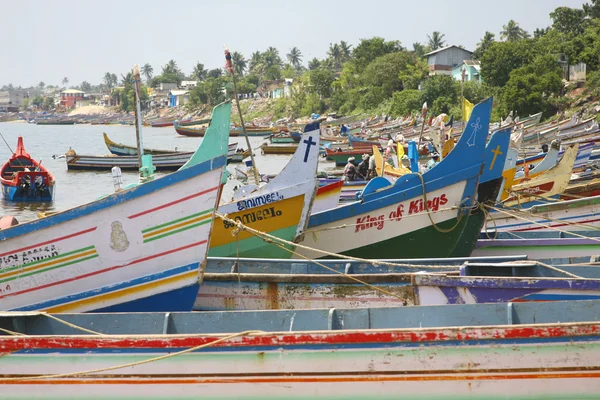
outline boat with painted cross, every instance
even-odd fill
[[[236,226],[237,221],[246,226],[291,242],[297,240],[306,227],[318,184],[316,176],[318,163],[319,126],[307,125],[309,131],[305,132],[294,155],[280,173],[265,184],[261,185],[254,183],[242,186],[236,190],[232,199],[222,199],[217,211],[228,218],[216,222],[211,237],[209,255],[223,257],[232,256],[249,257],[288,258],[292,255],[285,249],[265,241]]]
[[[175,172],[163,178],[153,179],[143,175],[145,182],[125,188],[87,204],[52,214],[46,217],[0,230],[0,302],[2,310],[43,310],[55,312],[191,310],[199,287],[198,280],[206,255],[223,170],[226,164],[230,103],[225,103],[215,107],[209,132],[187,164]]]
[[[341,308],[298,310],[173,313],[71,314],[10,313],[0,315],[0,352],[0,390],[14,399],[88,397],[100,399],[128,398],[163,399],[180,395],[197,398],[225,399],[251,397],[278,399],[306,394],[318,399],[387,399],[447,399],[449,393],[458,398],[497,398],[500,392],[504,398],[551,398],[560,399],[593,398],[600,390],[600,301],[573,301],[374,308]]]
[[[299,257],[317,258],[337,254],[365,258],[394,258],[401,254],[403,258],[446,257],[454,250],[461,236],[468,218],[464,218],[475,203],[475,197],[483,163],[492,103],[491,98],[475,106],[465,132],[451,153],[434,168],[423,174],[408,174],[401,177],[391,186],[387,179],[379,177],[372,179],[364,189],[360,201],[346,204],[334,209],[311,215],[308,227],[300,244],[307,247],[298,247]]]

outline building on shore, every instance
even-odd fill
[[[171,90],[169,93],[169,107],[174,107],[184,105],[188,103],[190,99],[189,91],[185,90]]]
[[[4,91],[0,91],[0,111],[16,112],[17,111],[24,106],[25,99],[29,97],[27,93],[23,90],[15,89]]]
[[[76,102],[81,102],[84,98],[85,93],[82,91],[74,89],[66,89],[60,93],[60,106],[66,109],[71,109],[76,107]]]
[[[452,74],[453,78],[460,81],[462,80],[463,70],[465,75],[464,82],[473,81],[478,83],[482,83],[481,70],[481,64],[479,60],[464,60],[463,63],[456,66],[452,69]]]
[[[472,60],[472,52],[455,45],[451,45],[433,51],[426,54],[428,67],[429,71],[429,75],[453,75],[453,68],[463,64],[464,60]]]

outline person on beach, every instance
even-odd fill
[[[369,172],[368,174],[369,169],[369,165],[370,155],[366,153],[362,155],[362,161],[359,163],[358,168],[358,173],[359,177],[365,180],[369,179],[368,178]]]
[[[344,175],[346,182],[348,182],[356,180],[357,171],[355,165],[354,166],[355,157],[349,157],[346,165],[344,169]]]

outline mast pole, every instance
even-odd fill
[[[136,108],[135,106],[136,128],[136,138],[138,154],[138,161],[140,172],[140,176],[141,178],[142,158],[144,154],[142,134],[142,129],[141,106],[140,104],[141,100],[141,93],[140,91],[141,79],[139,66],[135,63],[133,71],[133,79],[135,98]]]
[[[250,142],[247,134],[239,101],[237,90],[237,81],[232,64],[230,52],[226,46],[225,50],[226,66],[232,77],[234,92],[234,96],[240,119],[240,121],[250,155],[252,164],[252,172],[253,172],[256,184],[258,185],[260,181],[259,173],[258,172]]]

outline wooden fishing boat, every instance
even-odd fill
[[[506,207],[512,207],[516,206],[523,207],[528,207],[535,204],[541,199],[546,198],[550,198],[561,195],[567,187],[572,174],[572,170],[577,156],[579,144],[573,144],[568,147],[559,163],[544,173],[530,180],[514,185],[511,189],[510,196],[503,202]]]
[[[305,229],[311,212],[311,207],[318,187],[316,177],[318,161],[319,132],[318,128],[305,133],[294,155],[280,173],[263,186],[251,184],[239,188],[231,201],[222,201],[218,208],[219,213],[228,217],[215,224],[210,241],[209,255],[224,257],[232,256],[249,257],[289,258],[292,254],[285,249],[265,241],[245,230],[239,230],[233,221],[242,223],[252,228],[291,242],[297,239]]]
[[[353,307],[361,308],[376,307],[392,307],[414,305],[414,296],[411,284],[411,278],[415,273],[458,274],[461,267],[465,262],[474,263],[493,263],[525,261],[526,256],[507,256],[486,258],[406,259],[386,260],[387,265],[377,265],[373,263],[341,259],[321,260],[319,265],[307,260],[287,260],[236,258],[220,258],[208,257],[204,278],[193,308],[198,311],[231,310],[303,309],[312,308]],[[355,278],[369,284],[369,286],[350,279]]]
[[[231,156],[231,160],[230,158],[229,162],[234,163],[239,163],[243,162],[243,160],[251,155],[251,150],[249,149],[243,150],[245,149],[238,149],[236,148],[234,153]]]
[[[192,126],[209,124],[210,122],[210,118],[205,118],[207,119],[193,120],[186,120],[178,121],[178,125],[181,126]]]
[[[200,268],[205,259],[223,170],[226,163],[227,135],[231,105],[227,103],[215,107],[211,128],[188,164],[172,174],[121,190],[90,203],[0,231],[0,241],[2,245],[0,278],[2,282],[0,296],[2,310],[43,310],[55,312],[80,312],[96,310],[115,311],[190,310],[197,294]]]
[[[264,142],[260,147],[263,154],[294,154],[299,146],[297,145],[279,145],[281,144],[274,145],[270,145]]]
[[[356,159],[360,159],[362,156],[362,154],[367,154],[372,155],[372,148],[367,148],[355,150],[343,151],[336,151],[326,147],[325,149],[327,160],[334,161],[337,166],[343,166],[347,164],[348,158],[353,157]]]
[[[0,171],[0,185],[4,200],[14,202],[51,202],[54,198],[54,194],[55,180],[53,175],[39,162],[34,159],[26,152],[23,142],[23,138],[19,135],[16,149],[8,161],[1,166]]]
[[[435,167],[422,175],[410,174],[402,176],[392,186],[386,178],[377,177],[371,180],[364,189],[360,201],[342,205],[334,209],[311,215],[308,227],[300,243],[309,248],[328,252],[324,253],[298,248],[299,257],[320,258],[334,253],[365,258],[393,258],[400,253],[404,258],[445,257],[453,251],[458,244],[468,218],[465,218],[473,203],[484,160],[484,153],[492,102],[491,98],[475,106],[465,132],[451,153]]]
[[[118,166],[122,170],[130,171],[139,169],[139,160],[137,155],[117,156],[112,155],[105,156],[79,155],[72,149],[66,153],[66,162],[68,170],[111,170],[114,166]],[[171,153],[154,155],[152,160],[156,171],[175,171],[184,165],[194,153],[192,152],[175,152]],[[227,162],[229,163],[236,154],[237,143],[228,144]]]
[[[48,119],[36,119],[35,122],[38,125],[74,125],[76,121],[73,119],[57,119],[52,118]]]
[[[414,289],[414,303],[420,305],[465,304],[553,301],[568,300],[600,300],[600,269],[594,266],[585,266],[575,267],[569,266],[551,267],[534,262],[527,261],[518,263],[495,264],[485,263],[467,263],[460,268],[460,276],[450,276],[442,274],[414,274],[412,278],[412,285]]]
[[[109,139],[106,133],[103,133],[104,141],[109,151],[113,154],[119,156],[137,156],[137,147],[114,142]],[[144,148],[144,153],[147,154],[157,155],[164,154],[172,154],[177,153],[177,150],[160,150]]]
[[[264,127],[252,127],[246,126],[245,131],[248,136],[269,136],[277,132],[276,128]],[[230,131],[230,136],[234,137],[237,136],[244,136],[244,130],[239,126],[234,126]]]
[[[186,313],[60,314],[2,314],[0,324],[17,335],[0,335],[0,390],[16,399],[90,397],[91,389],[95,398],[137,398],[156,399],[171,398],[178,393],[195,398],[225,399],[251,397],[266,399],[294,398],[301,392],[320,399],[365,398],[447,399],[449,393],[458,398],[495,398],[500,391],[505,398],[553,398],[558,399],[593,398],[600,390],[600,370],[597,365],[600,353],[600,301],[581,301],[541,302],[355,309],[345,308],[250,312],[244,311]]]
[[[555,231],[559,229],[563,231],[576,231],[597,229],[600,224],[600,197],[591,197],[545,204],[535,205],[529,208],[519,210],[498,208],[498,212],[489,213],[490,218],[486,225],[486,231],[490,236],[494,236],[494,232],[510,232]]]
[[[192,121],[188,119],[180,121],[176,120],[160,120],[151,122],[150,125],[153,127],[167,127],[174,126],[175,123],[180,123],[178,122],[187,123]]]
[[[519,232],[516,238],[512,232],[499,232],[490,239],[479,239],[472,253],[473,256],[480,257],[501,256],[518,254],[526,255],[531,259],[547,262],[573,263],[580,262],[589,262],[591,258],[600,255],[600,240],[597,229],[590,231],[578,231],[576,237],[567,232]]]
[[[269,142],[273,144],[286,144],[295,143],[299,142],[299,140],[295,140],[291,135],[287,134],[274,134],[269,137]]]
[[[206,128],[201,127],[199,128],[190,128],[183,126],[179,125],[177,121],[173,125],[177,133],[184,136],[200,137],[204,136]],[[268,136],[273,134],[274,130],[271,128],[251,128],[247,127],[246,130],[248,136]],[[230,129],[230,137],[243,136],[244,133],[241,127],[235,127]]]
[[[192,128],[186,127],[179,125],[177,121],[175,121],[173,125],[177,133],[184,136],[199,137],[203,137],[206,131],[206,127],[200,127]]]

